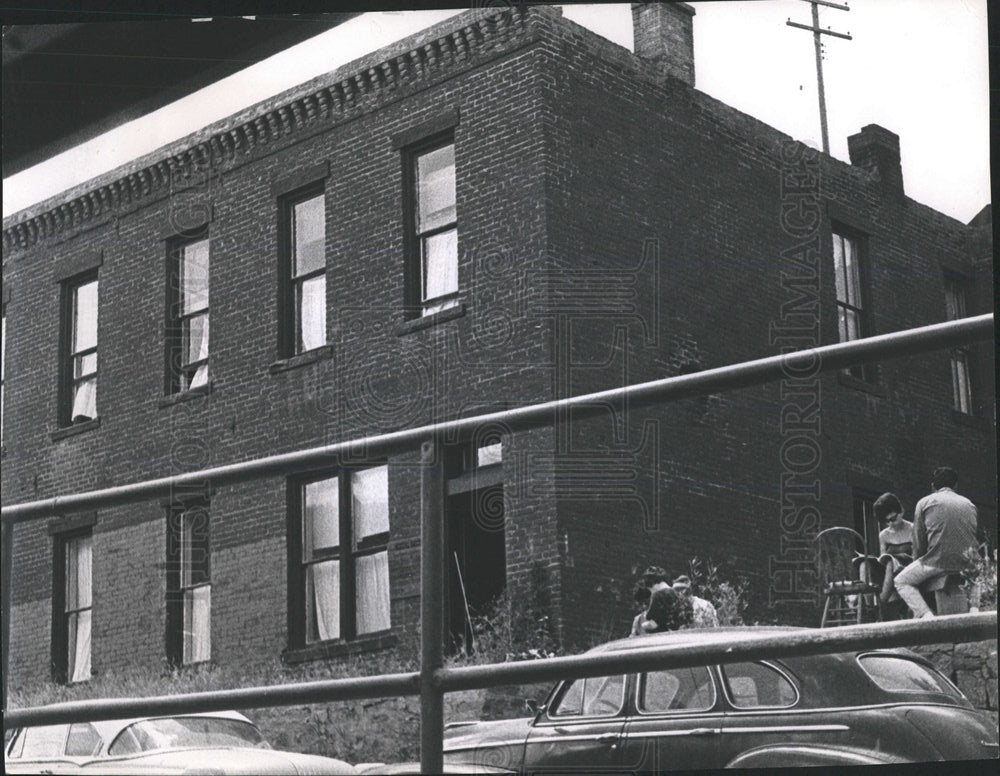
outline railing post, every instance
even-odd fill
[[[421,736],[420,752],[422,773],[441,773],[443,769],[443,693],[437,683],[435,673],[443,666],[444,552],[444,528],[442,452],[437,439],[422,443],[421,450],[421,666],[420,678]]]
[[[4,522],[0,534],[0,562],[3,566],[0,570],[0,584],[2,584],[2,637],[2,689],[3,709],[6,713],[9,709],[8,696],[7,692],[10,664],[10,644],[12,597],[12,567],[13,523]]]

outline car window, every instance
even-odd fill
[[[177,717],[142,720],[134,723],[119,734],[109,748],[109,754],[113,756],[162,749],[189,747],[268,747],[259,731],[253,724],[239,720],[213,717]]]
[[[736,708],[783,707],[794,705],[797,700],[797,693],[794,686],[786,676],[773,667],[766,664],[749,662],[723,665],[721,668],[730,700]]]
[[[69,725],[63,724],[59,725],[29,727],[22,730],[20,741],[13,747],[19,751],[11,753],[11,757],[19,757],[27,759],[57,757],[63,756]]]
[[[704,667],[687,668],[657,671],[642,675],[640,682],[637,707],[641,713],[659,713],[669,711],[682,711],[707,710],[715,704],[715,692],[709,671]]]
[[[96,729],[89,723],[75,723],[70,726],[65,751],[66,756],[91,757],[97,755],[103,742]]]
[[[593,716],[612,716],[618,713],[622,707],[624,684],[624,675],[604,677],[592,677],[573,681],[561,695],[550,713],[552,717]]]
[[[859,663],[878,686],[887,691],[906,692],[934,692],[947,694],[956,697],[962,697],[960,692],[946,679],[935,670],[907,658],[889,655],[867,655],[859,657]]]

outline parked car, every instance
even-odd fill
[[[533,717],[516,720],[451,724],[445,731],[444,756],[447,763],[503,767],[526,773],[542,770],[637,771],[825,765],[869,765],[902,762],[994,758],[998,756],[998,732],[986,714],[975,710],[959,689],[922,657],[903,649],[882,649],[663,670],[559,682]],[[595,648],[591,653],[635,651],[663,645],[727,643],[745,635],[795,633],[805,629],[756,627],[680,631],[620,640]]]
[[[7,774],[40,773],[63,774],[77,773],[168,774],[356,774],[355,768],[344,761],[319,756],[273,750],[250,719],[237,712],[208,713],[28,727],[16,730],[5,751],[5,768]]]

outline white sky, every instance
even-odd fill
[[[853,35],[852,42],[827,36],[824,69],[831,154],[848,161],[846,137],[873,122],[899,134],[906,194],[966,223],[989,201],[988,62],[986,0],[849,0],[850,12],[820,6],[820,26]],[[449,10],[366,14],[105,135],[4,180],[3,215],[7,215],[92,178],[281,91],[323,73],[458,12]],[[812,34],[785,25],[787,19],[810,24],[810,4],[797,0],[692,2],[697,11],[694,22],[697,88],[805,142],[821,148]],[[564,15],[631,49],[632,45],[630,5],[565,6]]]

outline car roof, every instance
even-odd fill
[[[731,642],[734,637],[759,636],[761,637],[814,630],[809,628],[786,626],[734,626],[730,627],[689,629],[656,633],[620,639],[593,648],[587,653],[598,653],[612,651],[631,651],[671,645],[686,645],[690,644],[707,645]]]
[[[171,714],[153,715],[113,720],[95,720],[90,722],[107,744],[120,732],[130,725],[142,721],[168,718],[187,717],[210,717],[236,720],[253,724],[247,717],[237,711],[216,711],[188,714]]]

